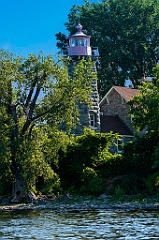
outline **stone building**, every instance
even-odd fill
[[[117,133],[121,135],[122,136],[121,140],[117,140],[117,144],[115,145],[114,146],[114,151],[117,152],[121,152],[122,150],[122,145],[134,139],[134,134],[135,136],[136,132],[132,125],[132,121],[131,117],[128,113],[129,109],[127,102],[131,100],[132,98],[140,93],[140,90],[127,87],[116,86],[112,86],[112,88],[110,89],[99,103],[101,115],[100,117],[101,127],[101,132],[108,132],[112,131],[113,133]]]

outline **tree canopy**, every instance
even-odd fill
[[[45,162],[43,147],[47,141],[47,126],[59,128],[62,122],[66,124],[68,131],[78,123],[78,106],[79,102],[89,103],[91,86],[91,82],[96,79],[96,73],[92,71],[92,63],[83,59],[74,66],[73,74],[69,75],[68,67],[69,63],[69,59],[60,59],[56,63],[52,56],[46,56],[41,53],[38,56],[31,54],[26,58],[16,57],[11,53],[0,51],[0,160],[3,172],[1,172],[0,178],[2,182],[6,177],[8,173],[14,184],[13,193],[17,198],[17,193],[27,192],[35,185],[36,181],[39,176],[52,176],[55,174],[46,160]]]
[[[91,45],[99,48],[100,58],[98,64],[98,76],[99,80],[98,82],[100,95],[103,96],[108,89],[113,85],[119,85],[123,86],[126,80],[130,79],[134,86],[135,87],[138,83],[138,79],[140,79],[144,76],[152,76],[152,69],[158,61],[159,57],[158,51],[159,39],[159,0],[140,0],[142,1],[134,0],[103,0],[102,2],[90,3],[87,0],[82,6],[75,5],[72,7],[68,16],[68,22],[64,24],[70,35],[75,32],[75,27],[80,18],[81,23],[87,31],[87,34],[92,36],[91,41]],[[61,49],[67,46],[68,42],[66,35],[60,32],[56,34],[57,42],[57,46]]]
[[[156,75],[156,79],[154,82],[150,82],[148,83],[144,82],[140,87],[139,85],[140,93],[140,94],[135,96],[132,100],[129,101],[130,109],[130,113],[132,116],[132,122],[136,128],[140,131],[144,130],[142,129],[147,129],[148,133],[156,132],[157,134],[159,127],[159,65],[157,65],[153,70],[155,77]]]

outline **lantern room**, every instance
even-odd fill
[[[82,28],[83,28],[81,24],[80,23],[75,27],[77,28],[77,32],[73,35],[68,37],[69,41],[68,52],[68,56],[72,57],[75,56],[83,56],[85,57],[95,55],[99,55],[98,52],[97,48],[93,48],[93,51],[90,45],[90,40],[91,36],[89,36],[83,33]]]

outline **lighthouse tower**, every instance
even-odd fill
[[[92,47],[90,46],[90,42],[91,36],[89,36],[83,33],[82,28],[83,28],[81,24],[79,22],[76,28],[77,28],[77,32],[73,35],[68,37],[69,41],[69,44],[67,49],[67,53],[66,55],[70,57],[72,61],[71,60],[70,68],[74,61],[79,61],[80,58],[90,58],[92,59],[94,63],[94,68],[93,66],[92,71],[96,71],[96,60],[97,62],[99,56],[98,49],[97,47]],[[91,101],[92,103],[90,107],[86,104],[79,104],[80,121],[80,125],[76,128],[74,132],[76,135],[80,135],[83,131],[83,127],[88,127],[98,132],[100,131],[100,120],[99,101],[99,97],[97,85],[97,81],[93,81],[92,86]]]

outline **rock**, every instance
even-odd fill
[[[82,211],[101,210],[105,209],[106,210],[120,210],[127,211],[148,210],[148,211],[155,210],[159,211],[159,204],[157,199],[152,199],[152,201],[146,201],[146,199],[142,202],[136,201],[138,200],[131,202],[132,201],[128,201],[127,197],[124,202],[113,200],[115,201],[110,201],[109,196],[107,195],[102,195],[98,197],[83,197],[81,196],[77,197],[73,197],[69,194],[64,194],[52,200],[51,196],[50,194],[50,199],[45,196],[42,197],[37,199],[37,196],[35,199],[35,203],[37,204],[30,203],[32,204],[9,204],[10,200],[7,198],[2,199],[3,203],[4,206],[0,206],[0,210],[36,210],[49,209],[63,211]]]
[[[45,196],[50,200],[53,200],[57,197],[53,194],[49,194]]]

